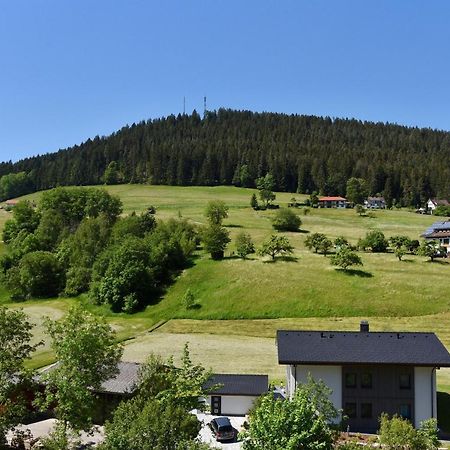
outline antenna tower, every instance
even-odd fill
[[[207,98],[208,97],[204,96],[204,114],[203,118],[206,118],[207,106]]]
[[[185,115],[186,107],[186,98],[184,95],[183,100],[183,115]]]

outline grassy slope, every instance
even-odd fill
[[[113,316],[104,308],[90,308],[105,315],[118,331],[122,340],[138,335],[137,340],[128,342],[126,355],[142,356],[152,350],[158,350],[165,354],[175,352],[185,339],[195,340],[198,354],[204,356],[206,350],[201,347],[202,342],[214,349],[225,339],[230,340],[229,348],[234,349],[246,337],[247,351],[243,351],[250,371],[261,361],[261,369],[275,376],[280,373],[275,361],[264,359],[263,355],[274,351],[273,332],[280,326],[287,328],[307,328],[355,329],[360,317],[370,317],[373,327],[403,329],[436,330],[447,345],[450,345],[450,302],[443,287],[448,279],[450,264],[428,264],[423,258],[407,257],[405,262],[398,262],[393,255],[362,254],[364,263],[363,272],[349,276],[334,270],[329,264],[328,259],[305,250],[303,243],[307,233],[288,233],[295,248],[297,261],[269,263],[257,258],[246,261],[229,258],[222,262],[214,262],[200,252],[193,268],[184,272],[159,303],[132,317],[121,315]],[[230,207],[229,218],[225,221],[232,237],[245,228],[258,244],[272,232],[270,221],[273,211],[255,212],[248,207],[253,190],[228,187],[182,187],[121,185],[108,187],[109,192],[120,195],[124,204],[124,212],[139,211],[151,204],[157,206],[159,218],[184,216],[196,223],[204,223],[203,211],[208,200],[221,198]],[[332,238],[342,234],[354,242],[372,228],[381,229],[386,235],[403,234],[416,238],[435,219],[405,211],[378,211],[373,218],[357,216],[352,210],[312,210],[309,216],[301,215],[304,230],[312,232],[324,232]],[[205,321],[198,322],[172,321],[150,336],[143,331],[157,321],[175,318],[196,319],[283,318],[308,317],[291,321]],[[180,298],[188,287],[192,288],[201,307],[188,312],[183,309]],[[68,308],[72,300],[61,299],[52,304],[55,316]],[[279,193],[276,201],[284,207],[294,194]],[[214,368],[216,355],[223,361],[220,351],[207,352],[209,364]],[[27,308],[49,305],[49,302],[28,301],[21,305]],[[450,389],[450,377],[440,380],[440,385]],[[0,210],[0,225],[9,214]],[[39,201],[40,192],[26,197]],[[6,292],[0,288],[0,298],[6,301]],[[239,361],[238,367],[246,367],[245,362]],[[254,358],[259,348],[266,349]],[[298,200],[305,197],[294,195]]]

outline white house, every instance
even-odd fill
[[[204,400],[209,404],[212,415],[219,415],[242,416],[247,415],[258,397],[268,392],[269,387],[267,375],[226,374],[214,374],[204,387],[207,390],[214,386],[218,386],[211,391],[209,396]]]
[[[307,381],[309,375],[317,380],[321,380],[332,389],[331,400],[337,409],[342,409],[348,418],[348,425],[352,431],[373,432],[379,428],[378,419],[381,413],[398,414],[411,420],[417,428],[424,419],[437,418],[436,395],[436,369],[442,367],[450,367],[450,354],[434,333],[369,332],[369,324],[363,321],[359,332],[315,331],[277,331],[277,340],[279,364],[286,365],[287,377],[287,396],[292,396],[297,386]]]
[[[432,199],[430,198],[427,202],[427,210],[431,212],[431,214],[433,213],[435,209],[439,206],[450,206],[450,202],[448,200],[444,199]]]
[[[364,202],[364,206],[369,209],[385,209],[386,207],[386,202],[384,198],[385,197],[368,197]]]
[[[439,241],[440,246],[446,249],[448,255],[450,253],[450,221],[442,221],[438,222],[435,222],[421,235],[426,239],[434,240]]]

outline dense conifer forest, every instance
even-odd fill
[[[294,192],[345,195],[347,180],[351,177],[366,178],[372,195],[383,194],[389,203],[416,206],[424,202],[429,197],[450,197],[450,132],[413,128],[389,124],[365,122],[349,119],[241,111],[221,109],[214,112],[208,111],[203,119],[195,110],[191,115],[181,115],[145,121],[127,126],[107,137],[95,137],[65,150],[24,159],[15,163],[7,162],[0,164],[0,198],[6,199],[28,192],[64,185],[92,185],[104,183],[105,171],[111,163],[108,179],[118,183],[144,183],[178,185],[236,185],[253,187],[256,178],[269,172],[274,176],[277,190]],[[20,183],[16,183],[16,176],[6,176],[11,173],[20,174]]]

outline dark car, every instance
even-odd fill
[[[234,428],[232,426],[230,421],[228,417],[219,417],[212,420],[209,425],[211,429],[216,440],[220,442],[223,441],[229,441],[234,440],[236,436]]]

